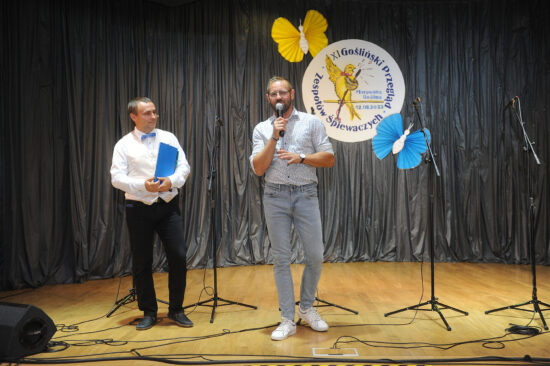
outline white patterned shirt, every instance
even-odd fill
[[[297,153],[312,154],[321,151],[329,152],[334,155],[332,145],[326,133],[325,127],[322,122],[318,117],[303,112],[299,112],[293,107],[293,111],[288,120],[284,137],[279,138],[274,153],[273,159],[269,167],[265,173],[265,182],[277,184],[294,185],[298,186],[313,183],[317,183],[316,168],[305,164],[287,164],[287,160],[280,159],[277,155],[277,150],[282,149],[291,152]],[[272,137],[273,133],[273,123],[276,118],[273,114],[270,118],[257,124],[253,132],[253,148],[249,161],[254,171],[253,159],[265,146]]]

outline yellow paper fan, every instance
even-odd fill
[[[288,62],[300,62],[308,51],[314,56],[328,44],[328,39],[324,33],[328,26],[327,22],[323,15],[315,10],[308,10],[302,27],[301,23],[297,30],[286,18],[280,17],[275,20],[272,27],[272,38],[278,45],[278,51]]]

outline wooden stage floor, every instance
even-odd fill
[[[528,356],[550,362],[550,334],[542,329],[541,318],[532,311],[533,305],[523,307],[529,311],[507,310],[484,314],[488,310],[532,300],[532,283],[531,266],[525,265],[458,263],[435,263],[435,295],[441,303],[469,312],[467,316],[450,309],[441,311],[452,329],[448,331],[437,312],[408,310],[386,317],[386,313],[419,303],[431,299],[430,264],[412,263],[379,262],[375,263],[324,263],[317,298],[360,312],[355,314],[337,307],[319,307],[319,312],[331,327],[328,332],[318,333],[305,326],[299,326],[295,335],[284,341],[270,341],[270,334],[280,319],[271,265],[224,268],[218,269],[218,295],[222,298],[257,306],[256,310],[237,305],[220,306],[216,309],[214,323],[210,323],[211,307],[202,306],[187,309],[188,315],[195,324],[194,328],[180,328],[167,318],[167,305],[159,303],[159,323],[148,331],[135,331],[135,321],[142,316],[135,301],[122,306],[109,317],[104,316],[113,308],[120,282],[119,299],[127,295],[132,281],[131,277],[92,281],[80,284],[46,286],[37,289],[0,292],[0,301],[33,305],[41,309],[52,318],[58,329],[51,341],[61,342],[50,351],[30,356],[34,360],[67,361],[103,360],[102,364],[122,365],[139,364],[157,364],[156,359],[194,363],[212,361],[218,364],[229,362],[237,364],[392,364],[475,364],[479,365],[532,364],[518,360]],[[202,288],[213,286],[213,269],[189,270],[185,306],[210,298],[213,294],[204,292]],[[550,266],[537,266],[538,300],[550,303]],[[512,324],[538,326],[542,332],[537,336],[510,334],[505,330]],[[168,300],[167,273],[156,273],[155,280],[158,300]],[[297,295],[303,265],[292,265]],[[323,359],[314,359],[314,354],[331,354]],[[543,312],[546,319],[550,324],[550,312]],[[503,358],[499,361],[489,361],[494,358]]]

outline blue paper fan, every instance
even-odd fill
[[[382,120],[377,129],[377,134],[373,139],[372,143],[374,152],[379,159],[383,159],[391,152],[398,153],[397,163],[397,167],[401,169],[410,169],[419,165],[422,159],[421,156],[427,149],[426,141],[421,130],[409,133],[412,124],[404,133],[403,126],[402,116],[397,113],[389,116]],[[431,137],[428,129],[423,129],[426,133],[429,142]]]

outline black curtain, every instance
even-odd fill
[[[272,22],[281,15],[297,25],[308,9],[317,9],[327,18],[329,43],[347,39],[361,39],[377,44],[393,56],[405,77],[406,101],[402,113],[406,122],[415,118],[410,102],[421,96],[441,176],[437,178],[429,164],[407,171],[398,170],[392,157],[381,161],[373,155],[371,142],[347,143],[332,140],[337,159],[333,169],[318,169],[321,210],[324,227],[325,261],[412,261],[429,258],[426,248],[433,239],[437,261],[528,263],[529,196],[533,197],[536,262],[549,265],[550,217],[548,186],[550,75],[550,5],[545,0],[506,1],[290,1],[272,2],[248,0],[161,1],[127,0],[70,1],[66,0],[8,0],[1,3],[1,192],[0,290],[119,276],[131,271],[122,192],[111,187],[109,171],[114,143],[134,127],[126,112],[126,103],[135,96],[151,96],[161,113],[159,127],[176,133],[193,170],[180,196],[190,268],[212,266],[212,237],[207,180],[217,115],[223,122],[215,182],[215,239],[219,266],[264,264],[272,261],[261,205],[262,182],[248,166],[253,127],[271,113],[264,96],[267,79],[275,73],[289,77],[296,86],[298,108],[302,110],[301,80],[311,56],[296,64],[287,63],[279,54],[270,34]],[[525,150],[522,132],[511,111],[502,108],[515,94],[520,97],[525,126],[542,161],[539,167]],[[166,263],[162,247],[156,243],[155,270],[165,270]],[[294,261],[303,261],[302,247],[294,234]]]

